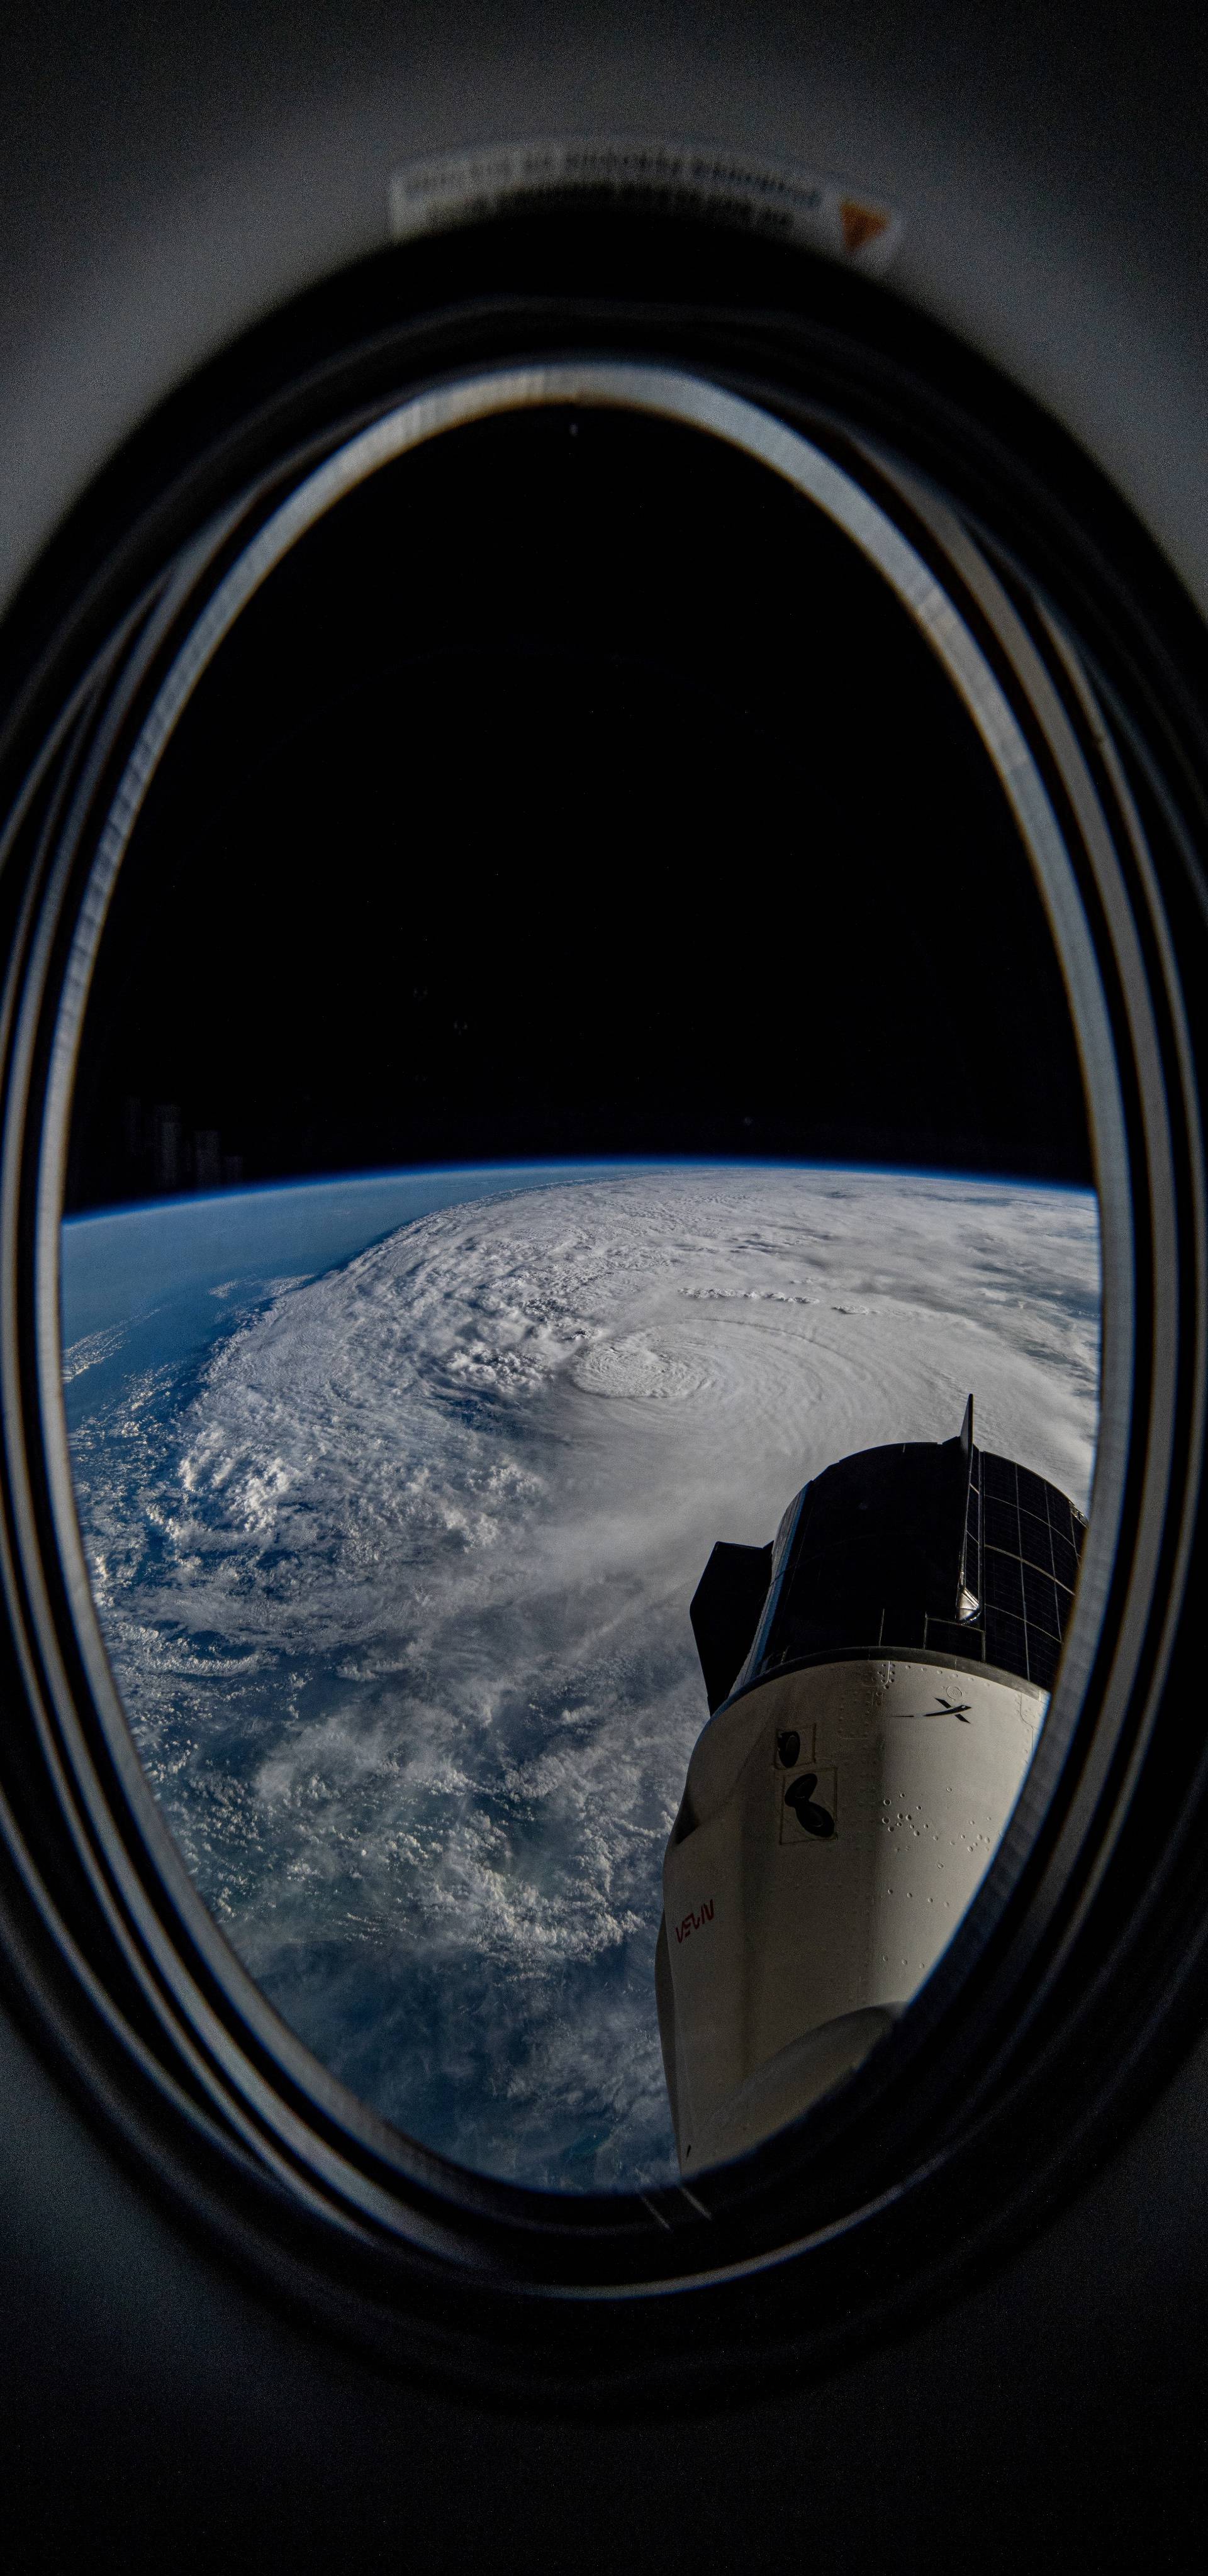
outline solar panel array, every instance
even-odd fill
[[[1014,1461],[974,1448],[969,1496],[964,1581],[982,1607],[974,1623],[983,1630],[985,1660],[1048,1689],[1052,1686],[1073,1602],[1086,1521],[1058,1489]]]
[[[998,1668],[1048,1691],[1054,1683],[1074,1597],[1087,1522],[1058,1488],[1012,1460],[956,1441],[931,1449],[925,1444],[892,1445],[841,1461],[803,1491],[759,1672],[833,1654],[925,1651]],[[957,1466],[955,1492],[932,1472],[937,1459]],[[975,1604],[962,1619],[958,1597],[962,1590]]]

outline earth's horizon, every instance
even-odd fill
[[[274,2005],[331,2070],[400,2127],[465,2165],[544,2188],[642,2188],[675,2174],[652,1991],[662,1849],[705,1707],[687,1605],[714,1538],[764,1541],[794,1490],[832,1459],[881,1440],[949,1437],[973,1389],[979,1441],[1032,1465],[1087,1507],[1097,1419],[1099,1264],[1095,1197],[1066,1185],[860,1167],[674,1159],[462,1167],[285,1183],[75,1216],[63,1228],[64,1379],[80,1513],[102,1629],[140,1754],[201,1894]]]

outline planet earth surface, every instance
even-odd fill
[[[1017,1457],[1088,1506],[1097,1426],[1100,1290],[1097,1203],[1082,1191],[944,1176],[787,1166],[631,1165],[413,1173],[239,1192],[69,1221],[62,1234],[63,1374],[79,1516],[102,1634],[141,1758],[187,1866],[227,1938],[280,2014],[325,2065],[399,2128],[467,2167],[545,2189],[634,2189],[675,2174],[652,1980],[663,1848],[706,1706],[687,1607],[715,1538],[763,1543],[800,1484],[836,1458],[877,1442],[951,1437],[972,1389],[980,1444]]]

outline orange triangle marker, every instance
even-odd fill
[[[839,208],[845,249],[849,255],[856,255],[888,228],[888,216],[854,200],[843,199]]]

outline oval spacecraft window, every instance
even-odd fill
[[[1100,1378],[1099,1168],[1119,1169],[1105,1019],[1056,796],[973,610],[936,573],[938,507],[878,488],[878,468],[695,376],[589,362],[471,378],[388,411],[220,543],[201,587],[167,609],[81,886],[51,1070],[44,1251],[61,1237],[62,1392],[82,1569],[76,1622],[110,1739],[127,1730],[161,1819],[160,1869],[186,1871],[210,1919],[209,1974],[248,1973],[268,2007],[259,2044],[325,2070],[381,2123],[457,2169],[551,2194],[651,2194],[760,2146],[861,2064],[943,1957],[1000,1846],[1033,1758],[1070,1625],[1095,1464]]]

